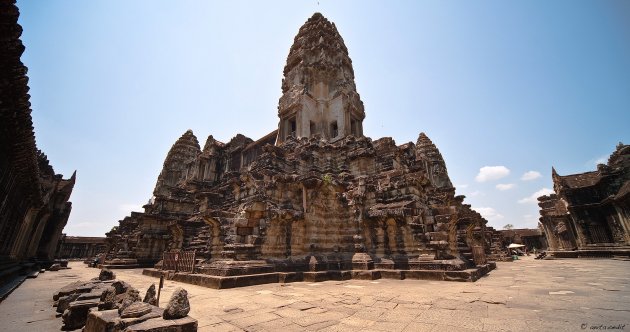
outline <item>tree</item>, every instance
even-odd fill
[[[512,229],[515,227],[511,224],[505,224],[507,225],[503,226],[503,229],[508,230]]]

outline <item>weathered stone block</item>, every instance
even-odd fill
[[[170,320],[152,319],[146,321],[138,324],[132,325],[127,327],[126,332],[196,332],[198,324],[196,319],[187,316],[183,318]]]
[[[143,300],[143,302],[153,305],[157,305],[156,290],[155,284],[152,284],[147,291]]]
[[[84,332],[109,332],[116,331],[115,327],[119,318],[118,310],[114,309],[115,310],[106,310],[100,311],[90,310],[87,317]]]
[[[352,279],[367,280],[373,280],[380,279],[381,277],[381,271],[377,270],[353,270],[352,273]]]
[[[72,294],[59,298],[57,305],[56,312],[61,313],[63,313],[68,307],[70,303],[74,301],[78,298],[80,294],[76,293]]]
[[[164,319],[177,319],[181,318],[186,317],[190,309],[190,305],[188,299],[188,294],[186,290],[182,288],[177,288],[173,293],[164,311],[163,316]]]
[[[302,272],[281,272],[283,273],[278,273],[278,282],[283,283],[299,282],[304,281],[304,277]]]
[[[408,270],[410,271],[405,271],[405,278],[410,279],[433,280],[439,280],[441,281],[445,279],[444,271],[436,270]]]
[[[63,313],[62,317],[64,328],[69,330],[81,328],[85,325],[88,314],[89,309],[98,306],[99,300],[91,299],[93,300],[75,301],[70,303],[67,309]]]
[[[77,292],[81,286],[85,285],[85,282],[80,281],[76,281],[76,282],[71,283],[61,288],[61,289],[54,293],[53,298],[53,300],[57,301],[60,297],[69,295],[70,294]],[[83,292],[91,290],[91,288],[88,289],[84,288],[80,288]]]
[[[405,279],[405,271],[401,270],[382,270],[380,271],[379,271],[382,278],[389,279],[394,279],[401,280]]]
[[[120,315],[121,318],[135,318],[146,315],[152,311],[151,307],[152,307],[150,304],[142,302],[134,302],[123,310]]]
[[[112,271],[108,269],[105,268],[100,271],[100,273],[98,279],[101,281],[113,280],[116,279],[115,273]]]
[[[98,307],[98,310],[109,310],[113,309],[117,307],[116,298],[116,290],[113,286],[109,286],[101,295],[100,300]]]

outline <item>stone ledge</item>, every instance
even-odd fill
[[[131,269],[138,268],[141,267],[137,264],[124,264],[120,265],[114,264],[103,264],[98,266],[100,267],[98,268],[115,269]]]
[[[400,280],[407,279],[427,280],[473,282],[485,275],[497,267],[495,262],[489,262],[488,264],[469,269],[458,271],[424,270],[393,270],[389,269],[367,270],[335,270],[311,272],[279,272],[225,277],[202,274],[174,273],[170,271],[163,271],[152,268],[142,270],[144,275],[158,278],[164,276],[174,281],[216,289],[225,289],[271,283],[308,282],[318,282],[332,280],[348,280],[352,279],[363,280],[374,280],[383,278]]]

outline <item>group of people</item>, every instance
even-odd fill
[[[542,259],[546,257],[547,256],[546,252],[542,251],[543,252],[538,253],[536,248],[535,247],[531,250],[530,250],[525,246],[522,251],[520,248],[513,248],[509,249],[511,254],[514,258],[514,259],[518,259],[518,256],[522,256],[527,255],[525,256],[530,256],[530,252],[532,252],[536,256],[535,259]]]

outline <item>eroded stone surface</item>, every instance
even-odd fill
[[[98,307],[98,310],[102,311],[103,310],[110,310],[116,308],[117,303],[116,302],[116,290],[115,288],[110,286],[102,293]]]
[[[70,330],[81,328],[85,325],[88,313],[90,308],[97,307],[100,300],[92,299],[88,300],[74,301],[69,304],[67,308],[62,315],[62,319],[64,324],[64,328]]]
[[[121,298],[121,299],[118,311],[121,313],[128,307],[135,302],[141,301],[138,290],[134,289],[135,288],[130,288]]]
[[[120,315],[121,318],[133,318],[142,316],[147,314],[151,312],[152,311],[151,306],[150,304],[142,302],[134,302],[123,310]]]
[[[63,313],[68,307],[70,303],[74,301],[78,298],[80,294],[76,293],[59,298],[56,311],[59,313]]]
[[[155,284],[152,284],[148,289],[143,300],[143,302],[153,305],[157,305],[156,290]]]
[[[186,290],[182,288],[177,288],[173,293],[164,311],[163,316],[164,319],[177,319],[182,318],[187,316],[190,310],[190,304],[188,298],[188,294]]]
[[[114,280],[116,277],[114,272],[108,269],[102,269],[100,272],[98,279],[102,281]]]

